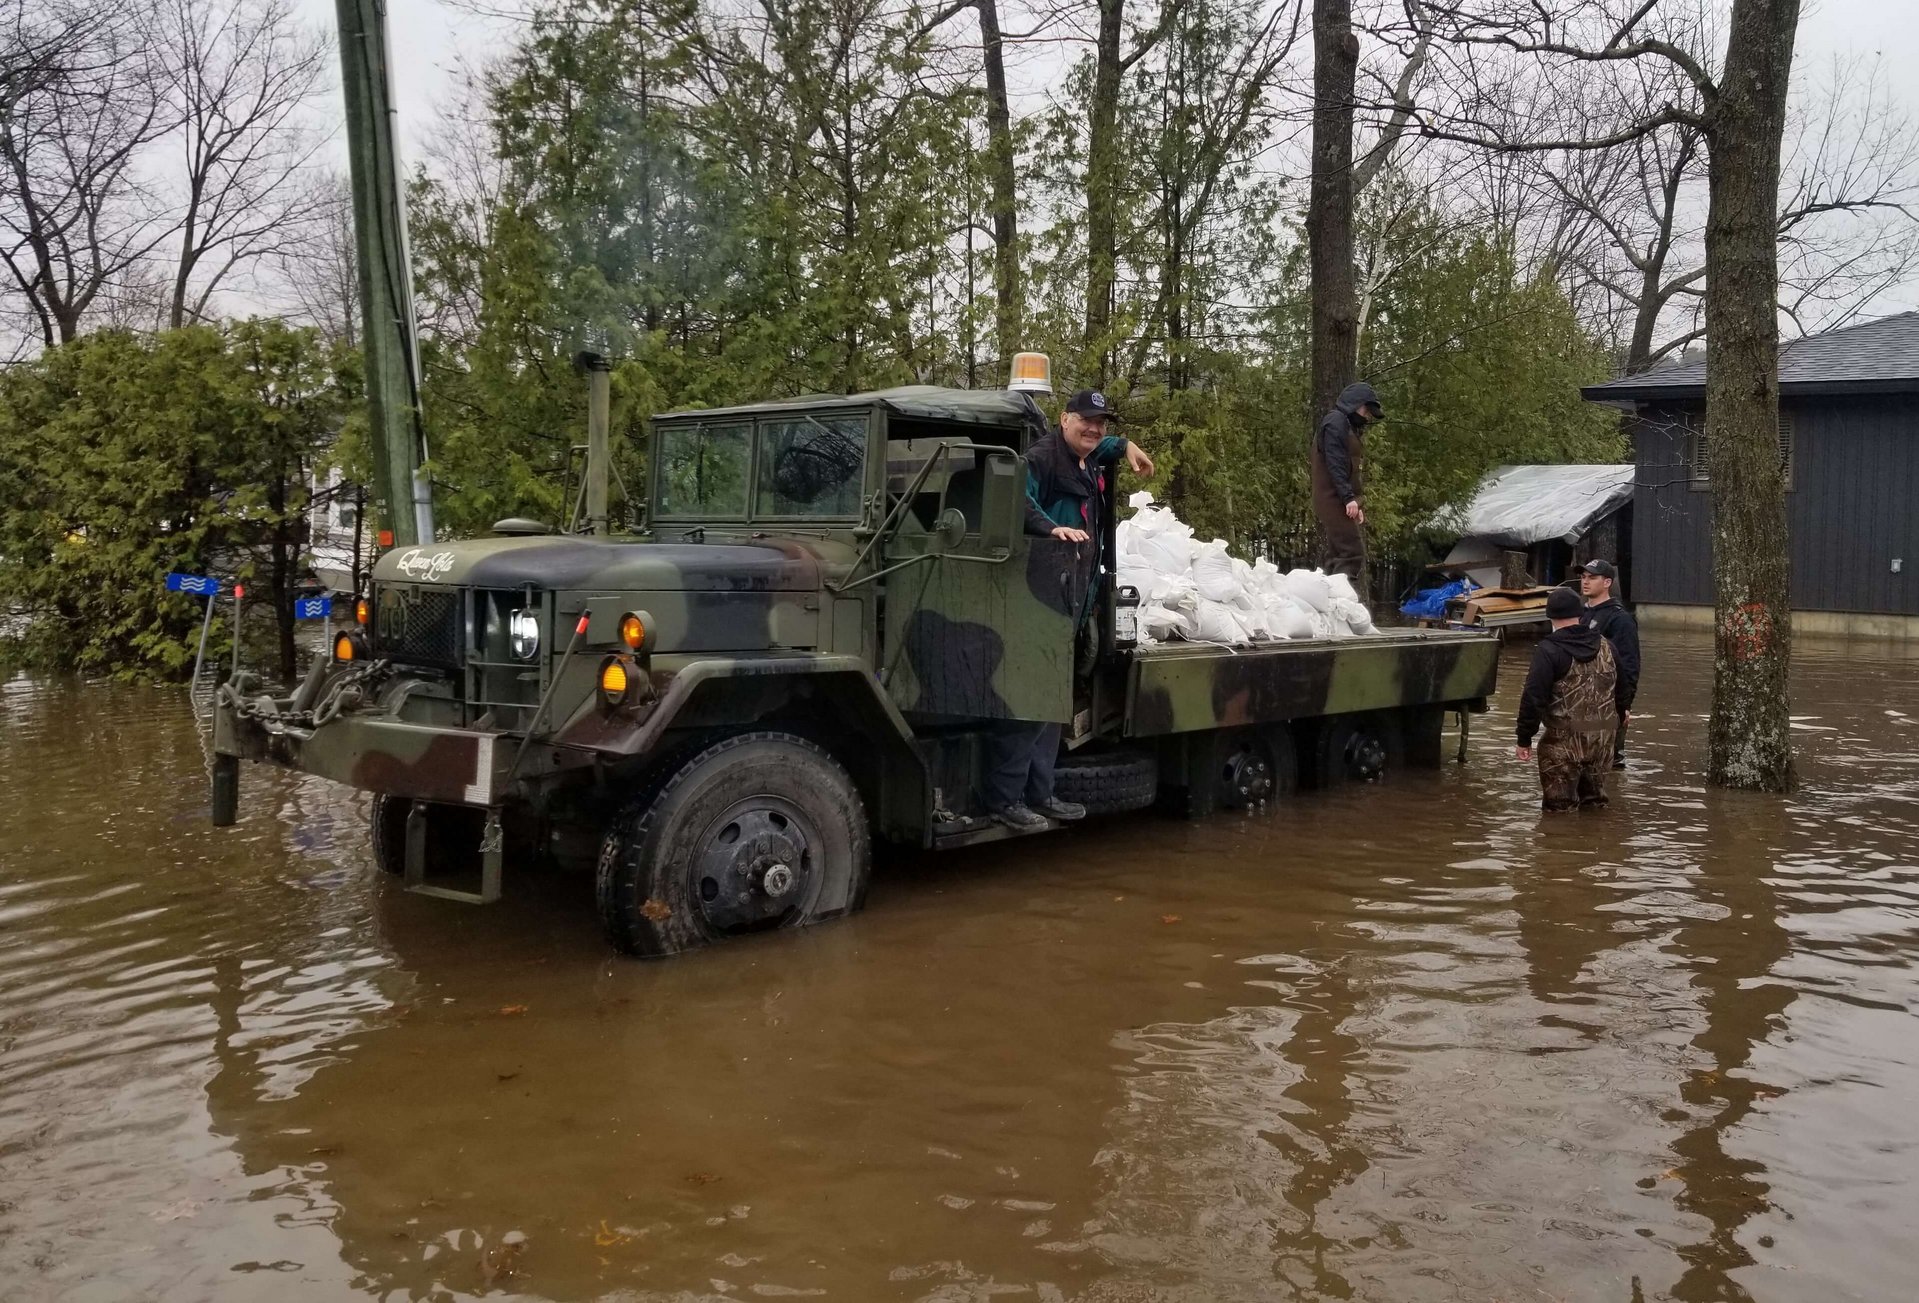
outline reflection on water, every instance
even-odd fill
[[[1915,905],[1919,903],[1919,702],[1905,660],[1883,648],[1807,649],[1794,691],[1804,790],[1785,801],[1708,792],[1701,781],[1707,647],[1653,640],[1632,770],[1610,811],[1545,820],[1505,735],[1522,663],[1507,664],[1505,707],[1478,724],[1470,765],[1192,826],[1140,817],[1007,851],[909,859],[880,875],[867,913],[844,924],[651,966],[613,959],[599,943],[583,882],[527,879],[490,910],[406,898],[371,869],[358,797],[319,781],[250,770],[241,827],[206,828],[202,755],[175,694],[13,678],[0,691],[0,1210],[0,1264],[11,1298],[529,1297],[1141,1300],[1306,1299],[1822,1300],[1907,1298],[1919,1109]]]

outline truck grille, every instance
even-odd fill
[[[458,589],[422,588],[412,590],[389,588],[380,591],[375,618],[374,634],[377,651],[391,659],[457,668],[463,662],[464,630],[462,591]]]

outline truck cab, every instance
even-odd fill
[[[979,780],[994,736],[1040,723],[1062,726],[1061,793],[1105,815],[1165,801],[1191,814],[1283,796],[1297,784],[1375,775],[1391,762],[1437,763],[1440,712],[1484,705],[1497,647],[1477,636],[1430,632],[1240,649],[1135,646],[1122,628],[1110,576],[1114,532],[1080,545],[1025,533],[1026,452],[1047,424],[1027,393],[915,387],[660,415],[652,424],[643,525],[627,534],[554,534],[529,521],[502,521],[491,537],[388,550],[374,566],[360,621],[289,695],[239,674],[221,690],[215,733],[216,823],[234,817],[240,759],[298,768],[370,791],[374,858],[417,892],[483,902],[499,898],[504,868],[548,860],[590,862],[606,934],[622,951],[659,956],[752,931],[817,923],[859,907],[876,837],[930,850],[1014,835],[984,817]]]

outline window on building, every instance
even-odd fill
[[[1684,418],[1686,430],[1685,436],[1691,483],[1695,489],[1707,489],[1710,484],[1709,465],[1703,415],[1689,414]],[[1787,489],[1793,488],[1794,448],[1795,444],[1793,422],[1790,414],[1783,406],[1779,410],[1776,431],[1776,440],[1780,466],[1785,475]]]

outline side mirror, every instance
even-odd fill
[[[955,507],[947,507],[940,516],[934,532],[938,552],[947,552],[959,546],[967,533],[967,521],[963,512]]]
[[[982,547],[990,554],[1010,555],[1016,540],[1023,534],[1026,491],[1026,474],[1023,460],[1011,451],[986,453],[982,491],[980,532]]]

